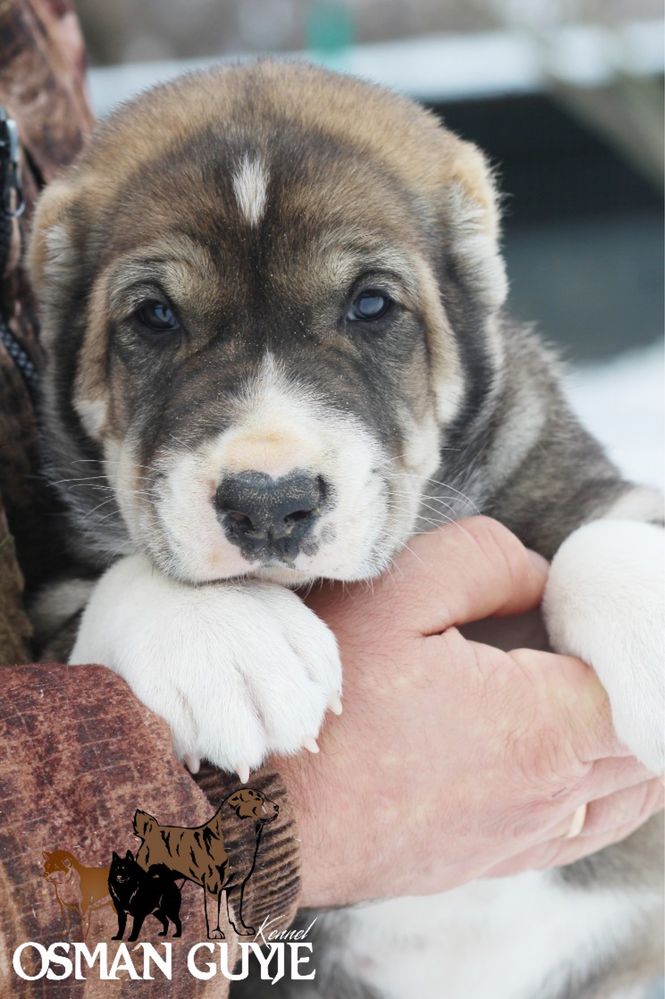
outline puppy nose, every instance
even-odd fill
[[[297,472],[275,479],[262,472],[247,471],[226,478],[218,488],[214,500],[218,515],[223,524],[228,538],[250,554],[257,554],[262,551],[294,557],[301,541],[311,529],[318,516],[325,494],[325,485],[322,478],[305,473]]]

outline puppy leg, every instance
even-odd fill
[[[341,669],[337,645],[331,632],[291,591],[272,583],[240,582],[193,587],[163,577],[143,555],[123,557],[101,578],[84,613],[70,663],[103,663],[122,675],[140,699],[169,723],[178,757],[204,757],[223,769],[238,772],[244,781],[270,752],[288,754],[313,745],[327,708],[338,705],[341,688]]]
[[[632,520],[598,520],[579,528],[563,543],[553,560],[544,601],[544,612],[552,645],[557,651],[575,655],[593,666],[609,696],[615,728],[620,739],[646,766],[658,774],[665,769],[665,680],[663,630],[665,599],[663,572],[665,561],[665,535],[660,527]]]

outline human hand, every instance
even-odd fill
[[[398,557],[390,573],[369,585],[323,586],[307,602],[332,628],[341,647],[345,680],[344,715],[329,720],[322,734],[320,756],[295,757],[278,764],[300,824],[304,906],[330,906],[374,898],[444,891],[487,874],[509,874],[528,868],[564,865],[625,837],[663,804],[663,786],[620,745],[612,729],[608,700],[594,673],[578,659],[529,650],[503,651],[462,637],[458,626],[489,617],[521,614],[539,605],[547,574],[546,562],[526,549],[506,528],[486,518],[473,518],[417,538]],[[584,831],[574,838],[565,838],[577,809],[589,802]]]

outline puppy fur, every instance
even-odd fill
[[[71,662],[102,661],[123,674],[141,698],[170,722],[177,751],[191,762],[201,756],[244,773],[271,751],[290,752],[313,742],[327,707],[338,708],[342,677],[334,638],[288,588],[321,578],[360,580],[382,571],[411,535],[476,511],[497,518],[553,563],[544,608],[553,646],[589,660],[607,689],[620,737],[649,767],[662,771],[662,504],[656,493],[626,482],[570,411],[560,388],[557,359],[532,333],[509,322],[502,311],[507,286],[499,245],[499,215],[492,173],[481,153],[413,103],[369,84],[299,64],[261,62],[187,76],[142,95],[104,122],[79,162],[46,190],[38,208],[29,257],[48,357],[43,404],[48,464],[71,512],[75,546],[83,564],[105,573],[87,604]],[[417,975],[436,954],[444,994],[498,999],[629,996],[644,985],[660,959],[660,834],[654,821],[627,842],[568,869],[479,885],[415,904],[387,902],[328,919],[333,941],[321,963],[317,995],[429,995]],[[315,481],[320,495],[303,542],[258,550],[238,543],[238,511],[219,513],[220,488],[250,472],[256,482]],[[178,317],[177,331],[149,335],[140,315],[155,300]],[[391,306],[377,322],[356,322],[352,306],[363,292],[383,295]],[[416,919],[433,929],[431,954],[401,928]],[[379,960],[379,939],[392,941]]]

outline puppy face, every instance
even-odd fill
[[[472,325],[487,357],[493,357],[492,320],[505,294],[491,186],[480,153],[450,134],[418,107],[366,84],[301,66],[264,63],[190,77],[148,94],[117,114],[99,133],[77,168],[46,192],[37,215],[31,258],[50,358],[45,386],[54,465],[81,480],[68,497],[95,544],[115,552],[144,549],[163,571],[196,583],[249,574],[294,585],[316,577],[353,579],[378,573],[414,528],[428,480],[440,466],[440,454],[468,399],[461,328]]]

